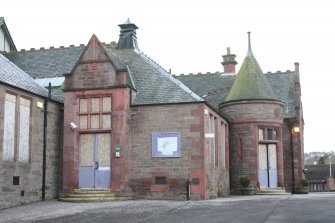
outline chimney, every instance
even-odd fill
[[[138,49],[136,33],[136,29],[138,29],[138,27],[134,24],[130,22],[129,17],[126,22],[118,26],[121,28],[119,37],[118,46],[119,49]]]
[[[223,62],[220,63],[223,65],[224,69],[224,73],[235,73],[235,66],[237,63],[235,60],[236,55],[232,54],[231,55],[230,48],[229,46],[227,49],[227,54],[222,56],[223,58]]]
[[[295,72],[298,74],[300,74],[299,69],[299,63],[297,62],[294,63],[295,67]]]

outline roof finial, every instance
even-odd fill
[[[253,57],[253,54],[251,48],[251,40],[250,36],[251,32],[250,31],[246,33],[248,33],[248,51],[247,56],[249,57]]]
[[[128,17],[126,21],[125,20],[124,24],[131,24],[129,17]]]

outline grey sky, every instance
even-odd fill
[[[139,48],[166,69],[171,69],[173,74],[222,71],[222,55],[226,53],[226,47],[231,47],[231,52],[237,55],[238,69],[247,52],[247,31],[251,31],[252,48],[255,56],[264,72],[294,70],[294,62],[299,62],[301,77],[305,124],[305,151],[326,151],[335,150],[331,126],[335,126],[335,121],[332,117],[335,112],[333,93],[335,76],[333,66],[335,47],[335,14],[330,0],[310,1],[290,1],[286,0],[278,1],[255,0],[251,1],[240,0],[174,1],[135,0],[113,1],[107,0],[83,1],[66,1],[62,0],[52,1],[33,0],[27,1],[13,0],[2,2],[0,16],[4,16],[7,25],[18,49],[24,49],[55,46],[64,46],[86,44],[94,32],[102,42],[118,41],[119,29],[118,24],[125,22],[128,17],[140,28],[137,32]]]

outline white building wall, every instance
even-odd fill
[[[0,51],[4,51],[9,52],[10,50],[10,45],[7,39],[6,38],[4,33],[2,29],[0,29]]]

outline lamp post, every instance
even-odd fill
[[[331,154],[330,153],[329,158],[330,172],[330,177],[332,177],[331,163]]]

